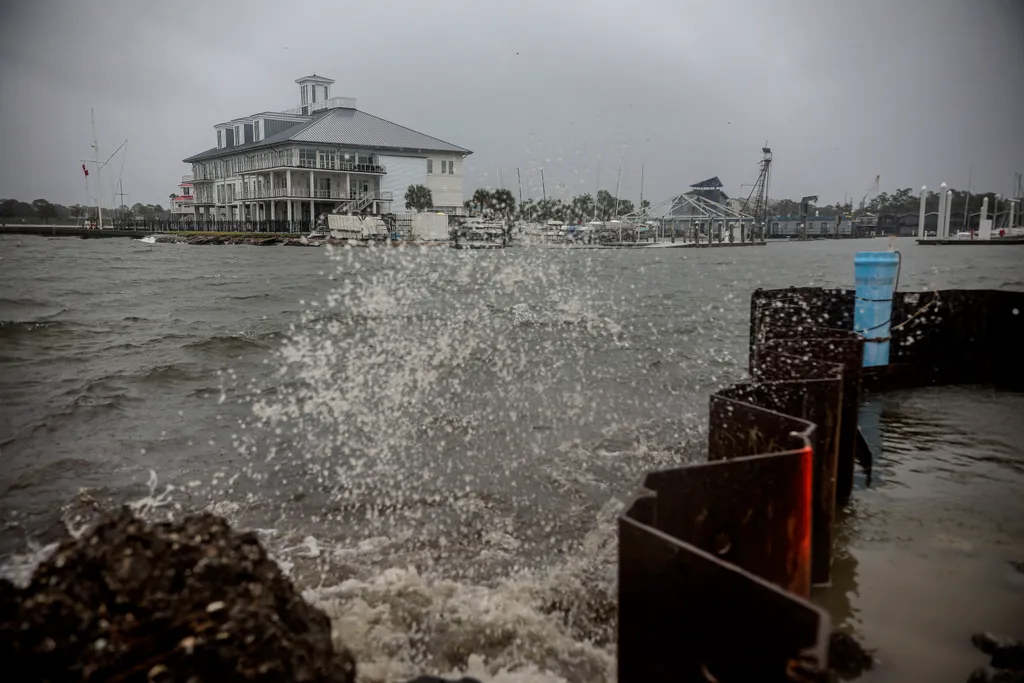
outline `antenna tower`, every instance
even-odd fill
[[[760,171],[758,178],[744,204],[743,212],[753,216],[757,225],[763,225],[767,223],[768,205],[768,196],[772,159],[772,151],[767,145],[762,148],[763,157],[759,163]]]

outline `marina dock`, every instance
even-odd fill
[[[1008,245],[1024,245],[1024,237],[1006,237],[1004,238],[980,239],[937,239],[933,238],[917,239],[917,244],[922,245],[961,246],[985,245],[989,246]]]

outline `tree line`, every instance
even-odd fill
[[[817,211],[826,216],[847,215],[857,216],[864,214],[887,215],[918,214],[920,209],[920,193],[910,188],[901,188],[890,193],[882,191],[855,208],[852,202],[830,204],[819,206],[809,204],[809,212]],[[984,198],[989,198],[989,207],[993,206],[996,193],[990,192],[969,192],[965,190],[953,190],[952,205],[956,213],[962,214],[969,197],[969,213],[976,213],[980,211]],[[800,208],[799,201],[788,199],[780,199],[769,202],[770,214],[776,216],[799,216]],[[929,190],[926,194],[926,212],[937,212],[939,203],[939,193]]]
[[[64,205],[39,198],[30,203],[14,199],[0,199],[0,220],[15,222],[39,221],[43,223],[75,223],[82,219],[93,220],[97,218],[97,207],[77,204]],[[123,205],[115,209],[104,209],[104,220],[163,220],[167,218],[167,210],[158,204],[148,204],[136,203],[130,207]]]

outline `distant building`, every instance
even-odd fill
[[[194,211],[193,176],[190,174],[182,176],[178,192],[171,199],[170,211],[171,219],[175,221],[192,220],[194,216]]]
[[[730,200],[729,196],[722,190],[723,185],[719,178],[715,176],[694,184],[690,186],[690,190],[682,196],[689,197],[701,197],[720,204],[726,205]],[[671,217],[692,214],[692,208],[690,204],[677,196],[665,217]]]
[[[404,195],[409,185],[422,184],[431,189],[435,211],[453,211],[463,209],[463,161],[472,151],[358,110],[354,98],[330,96],[334,80],[314,74],[297,80],[301,105],[287,111],[259,113],[214,125],[217,146],[183,160],[192,164],[195,190],[193,203],[195,219],[280,220],[309,223],[322,213],[387,213],[404,209]]]
[[[852,237],[854,233],[852,221],[847,217],[841,217],[838,221],[836,216],[806,216],[806,234],[801,227],[803,220],[798,216],[777,216],[769,219],[767,234],[769,238],[801,237],[805,235],[810,238]]]

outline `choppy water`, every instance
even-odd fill
[[[389,680],[412,671],[487,673],[495,679],[609,681],[614,672],[614,515],[644,471],[700,456],[709,392],[745,374],[750,291],[759,286],[850,285],[855,251],[886,248],[885,241],[789,243],[747,249],[642,251],[531,249],[467,252],[444,249],[338,250],[152,244],[126,240],[79,240],[0,236],[0,551],[10,575],[67,526],[75,529],[102,506],[130,501],[154,517],[209,508],[258,530],[301,587],[333,616],[338,635],[355,651],[366,680]],[[964,287],[1024,289],[1021,248],[923,248],[902,240],[901,289]],[[1020,474],[1020,455],[1012,449],[999,468]]]

